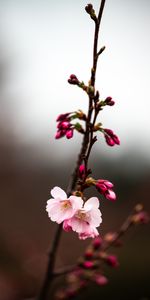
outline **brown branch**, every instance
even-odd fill
[[[48,264],[46,273],[43,285],[39,295],[38,300],[46,300],[50,286],[55,275],[54,274],[54,270],[56,258],[57,251],[62,231],[62,227],[63,226],[59,225],[55,235],[51,250],[48,257]],[[89,103],[88,114],[86,124],[86,129],[83,140],[82,145],[79,156],[77,161],[75,170],[72,176],[71,183],[69,183],[67,190],[67,194],[69,195],[72,193],[76,186],[78,178],[78,172],[79,166],[83,160],[86,154],[89,143],[90,128],[90,124],[93,110],[93,101],[92,97],[89,92]],[[104,6],[105,4],[105,0],[102,0],[100,6],[99,14],[98,15],[97,22],[95,22],[95,33],[94,37],[93,58],[93,65],[92,69],[93,71],[91,75],[91,85],[94,89],[95,83],[95,77],[97,65],[97,51],[98,37],[101,20]]]

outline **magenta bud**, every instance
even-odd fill
[[[107,191],[107,188],[105,184],[100,183],[96,183],[96,187],[101,193],[105,193],[103,192]]]
[[[120,140],[117,135],[114,134],[113,137],[112,137],[115,143],[115,144],[120,145]]]
[[[106,199],[110,200],[111,201],[115,201],[116,200],[116,196],[115,192],[109,189],[108,189],[106,193],[105,194]]]
[[[107,187],[108,188],[113,188],[115,186],[109,181],[105,180],[104,183]]]
[[[139,211],[138,218],[139,216],[139,220],[142,224],[146,224],[149,223],[150,219],[150,217],[147,212],[143,211],[141,211],[140,213]]]
[[[110,146],[114,146],[115,144],[114,140],[109,136],[108,135],[104,135],[106,143]]]
[[[71,84],[78,85],[79,84],[79,80],[78,79],[76,76],[77,75],[71,74],[69,79],[68,80],[69,83]]]
[[[64,122],[59,122],[57,126],[57,128],[62,129],[68,129],[70,126],[70,122],[66,121],[62,121]]]
[[[119,263],[117,257],[114,255],[108,255],[106,259],[107,264],[115,268],[119,266]]]
[[[59,130],[56,132],[55,139],[58,139],[64,136],[65,135],[65,131],[63,130]]]
[[[87,250],[84,255],[85,257],[85,258],[89,259],[89,260],[93,258],[93,251],[89,250]]]
[[[85,269],[89,269],[93,268],[94,264],[92,261],[88,261],[88,260],[84,262],[83,261],[83,266]]]
[[[66,135],[67,139],[71,139],[73,136],[73,129],[69,129],[68,131],[67,129]]]
[[[67,120],[67,117],[71,114],[69,113],[64,113],[66,114],[61,114],[57,117],[56,121],[63,121]]]
[[[99,249],[99,248],[102,244],[102,239],[100,237],[96,237],[98,238],[95,238],[93,242],[93,246],[95,250],[98,249]]]
[[[105,100],[105,104],[111,106],[113,106],[115,103],[116,102],[112,100],[112,97],[107,97]]]
[[[112,137],[114,134],[114,132],[110,129],[105,128],[104,130],[108,135]]]
[[[79,167],[79,176],[82,178],[85,174],[85,165],[83,164],[82,163]]]

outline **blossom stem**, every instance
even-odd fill
[[[56,235],[55,233],[54,242],[53,240],[51,251],[49,253],[48,258],[48,262],[47,269],[44,282],[38,298],[38,300],[43,300],[47,299],[48,292],[51,284],[54,277],[54,273],[53,272],[56,259],[57,251],[61,235],[62,229],[62,224],[60,224],[57,228]]]

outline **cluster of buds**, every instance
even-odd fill
[[[105,128],[104,130],[103,128],[103,131],[106,143],[110,146],[119,145],[120,145],[120,140],[116,134],[114,134],[114,132],[110,129]]]
[[[72,114],[70,113],[67,113],[59,115],[56,121],[58,122],[56,135],[55,136],[56,139],[58,139],[62,137],[66,136],[67,139],[69,139],[73,137],[73,126],[70,121],[71,119],[70,115]]]
[[[109,181],[104,179],[100,179],[96,180],[92,177],[87,177],[85,180],[84,187],[86,188],[91,186],[95,186],[99,193],[101,194],[107,199],[111,201],[115,201],[116,199],[116,195],[114,191],[113,190],[114,184]],[[79,170],[80,178],[84,178],[85,174],[85,172],[84,165],[80,165]]]
[[[85,121],[86,119],[86,115],[80,110],[76,112],[64,113],[66,114],[61,114],[58,116],[56,121],[58,122],[56,136],[55,134],[55,139],[58,139],[62,137],[66,136],[67,139],[71,139],[73,137],[74,129],[79,132],[82,133],[84,133],[84,130],[81,124],[77,122],[78,123],[73,124],[72,125],[71,120],[76,119],[77,117],[77,119]]]
[[[77,85],[79,87],[89,95],[92,96],[94,95],[94,90],[93,86],[89,85],[88,86],[86,85],[85,84],[83,81],[79,81],[76,75],[72,74],[71,74],[68,80],[68,83],[73,85]]]
[[[99,94],[96,94],[95,96],[96,102],[96,108],[98,111],[102,110],[104,106],[111,106],[115,105],[115,101],[111,98],[113,97],[108,96],[105,100],[99,100],[99,97],[96,97],[98,95],[99,96]]]
[[[114,191],[112,189],[114,186],[110,181],[102,179],[98,179],[100,180],[97,180],[95,184],[96,188],[100,194],[101,193],[106,199],[113,201],[116,200],[116,195]]]

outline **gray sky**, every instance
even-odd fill
[[[10,64],[3,92],[5,99],[5,108],[6,120],[13,115],[14,132],[20,144],[39,144],[46,145],[49,139],[52,147],[56,148],[62,144],[62,151],[66,152],[66,142],[55,141],[53,137],[55,133],[55,119],[60,112],[72,111],[80,108],[86,111],[87,105],[87,98],[81,90],[67,83],[68,76],[73,73],[86,82],[89,80],[92,58],[93,22],[85,12],[84,7],[89,2],[82,0],[61,0],[50,0],[12,1],[1,1],[0,25],[1,47]],[[121,138],[121,147],[112,150],[115,155],[120,155],[129,148],[132,147],[149,157],[150,135],[150,94],[149,90],[150,84],[150,40],[149,36],[150,20],[150,1],[146,0],[141,1],[129,0],[107,0],[104,12],[101,29],[100,46],[106,45],[106,49],[99,59],[96,87],[100,90],[102,98],[110,95],[117,101],[115,106],[104,110],[100,119],[105,127],[113,129]],[[93,6],[97,9],[100,1],[92,0]],[[102,143],[105,151],[111,151]],[[76,148],[76,140],[71,144]],[[69,141],[69,151],[72,149]]]

